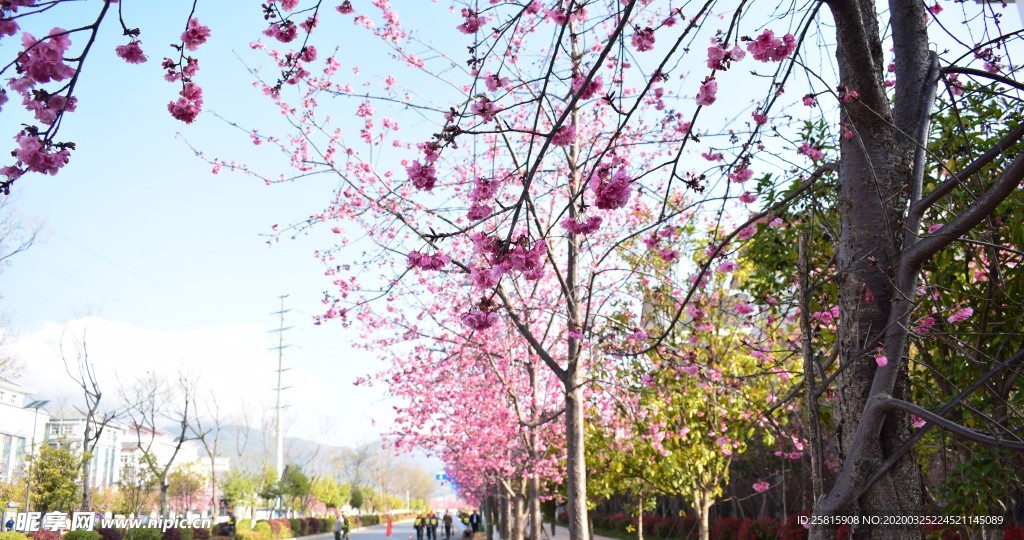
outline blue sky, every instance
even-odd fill
[[[211,39],[196,52],[201,68],[196,80],[204,88],[204,112],[192,126],[173,120],[165,109],[179,88],[163,80],[159,63],[182,32],[191,2],[123,2],[127,24],[142,28],[141,41],[149,62],[130,66],[114,55],[114,46],[126,43],[115,18],[108,20],[89,58],[78,89],[79,109],[67,116],[61,133],[78,144],[70,164],[55,177],[25,176],[15,185],[16,209],[23,219],[45,223],[40,243],[13,260],[0,279],[0,305],[17,340],[12,350],[27,367],[23,380],[46,396],[75,395],[51,346],[63,323],[89,313],[90,352],[101,368],[108,393],[148,369],[171,374],[180,366],[223,395],[227,410],[246,411],[255,424],[271,402],[276,356],[271,350],[280,294],[288,294],[286,372],[289,436],[325,437],[330,442],[349,444],[365,441],[386,427],[392,412],[380,389],[353,388],[352,380],[379,366],[371,354],[351,348],[352,335],[337,325],[313,326],[312,317],[320,312],[322,292],[331,286],[313,252],[332,244],[328,229],[268,246],[266,237],[273,225],[294,223],[322,209],[337,181],[325,177],[269,186],[256,179],[234,174],[212,174],[210,166],[196,158],[183,139],[212,156],[262,166],[265,172],[289,172],[267,146],[252,146],[245,134],[213,116],[210,111],[252,127],[272,126],[281,117],[272,104],[253,87],[246,67],[264,64],[264,57],[247,46],[265,26],[258,3],[199,2],[196,18],[213,29]],[[376,46],[328,1],[319,32],[337,42],[342,70],[349,70]],[[64,15],[22,24],[40,35],[56,25],[71,27],[98,8],[98,1],[62,7]],[[23,122],[13,100],[1,115]],[[13,40],[0,41],[0,50],[9,50]],[[14,136],[9,119],[4,130]]]

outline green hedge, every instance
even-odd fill
[[[141,528],[131,528],[127,530],[124,539],[127,540],[162,540],[162,531],[158,528],[153,528],[143,527]]]

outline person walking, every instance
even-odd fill
[[[342,540],[342,525],[343,521],[339,513],[339,515],[334,523],[333,530],[335,540]]]
[[[393,526],[392,517],[390,513],[386,515],[386,528],[385,535],[388,540],[390,540],[392,535],[393,530]]]
[[[434,513],[432,519],[432,530],[433,540],[438,540],[437,533],[438,528],[440,520],[437,514],[438,513]]]
[[[425,524],[424,521],[425,521],[424,517],[422,513],[417,515],[414,521],[414,529],[416,530],[416,534],[417,540],[423,540],[423,532]]]
[[[480,529],[481,521],[481,517],[474,508],[472,513],[469,518],[470,525],[474,534],[478,533]]]
[[[426,532],[427,540],[436,540],[435,534],[436,532],[436,526],[434,514],[432,512],[428,512],[425,523],[426,527]]]
[[[443,524],[445,536],[445,540],[450,540],[451,536],[453,521],[452,517],[447,509],[443,518]]]

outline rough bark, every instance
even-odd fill
[[[921,479],[913,453],[909,451],[850,506],[829,506],[839,493],[858,493],[867,477],[910,435],[908,415],[897,414],[885,416],[877,436],[854,442],[865,418],[877,369],[893,373],[892,395],[900,400],[909,398],[909,377],[902,349],[890,352],[888,366],[878,367],[873,358],[883,344],[882,338],[890,327],[893,302],[897,300],[896,278],[913,167],[917,126],[925,106],[920,96],[926,87],[929,66],[923,8],[907,0],[894,0],[890,3],[894,37],[897,42],[897,94],[904,106],[893,113],[884,90],[882,70],[884,63],[876,6],[872,0],[830,3],[837,29],[840,81],[844,92],[857,91],[860,99],[849,99],[843,108],[842,122],[853,135],[842,140],[838,177],[837,210],[840,226],[836,257],[839,279],[839,390],[838,423],[840,447],[846,471],[817,509],[824,513],[864,515],[920,515],[922,511]],[[875,530],[855,526],[853,537],[919,538],[921,532],[910,528]],[[830,528],[813,529],[815,539],[831,535]],[[917,17],[918,21],[897,20]]]

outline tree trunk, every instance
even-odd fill
[[[693,506],[699,525],[699,540],[709,540],[710,531],[709,530],[709,518],[710,510],[714,503],[714,499],[700,489],[696,489],[693,496],[694,500]]]
[[[883,84],[884,61],[876,8],[872,0],[829,3],[836,22],[841,90],[847,93],[841,119],[851,136],[841,138],[836,208],[841,226],[836,251],[839,285],[839,400],[837,417],[844,472],[817,509],[825,513],[877,516],[892,515],[918,515],[922,513],[921,479],[913,453],[907,453],[859,498],[851,504],[837,505],[834,500],[851,500],[874,470],[911,433],[907,414],[888,414],[875,430],[855,443],[862,423],[871,418],[867,407],[878,370],[895,370],[894,398],[909,399],[909,378],[903,350],[888,352],[888,365],[879,368],[874,359],[890,322],[890,308],[896,299],[896,267],[901,247],[914,154],[916,126],[922,114],[921,92],[926,78],[927,39],[923,9],[899,0],[889,2],[894,38],[900,40],[896,61],[899,111],[892,112]],[[863,527],[852,529],[853,537],[918,538],[922,534],[913,528],[874,530]],[[833,537],[833,528],[812,528],[812,539]],[[851,91],[858,91],[859,98],[853,98]]]
[[[82,466],[83,470],[82,479],[82,496],[81,511],[86,512],[90,512],[90,491],[92,475],[91,474],[91,463],[92,459],[88,450],[90,441],[92,435],[91,424],[91,417],[87,416],[84,428],[83,438],[82,457]]]
[[[541,540],[543,522],[543,518],[541,510],[540,491],[540,480],[538,476],[534,474],[528,480],[527,501],[529,517],[529,528],[528,537],[532,540]],[[536,437],[535,430],[531,430],[532,445],[536,445]]]
[[[511,524],[511,507],[509,499],[509,495],[507,492],[501,496],[501,511],[502,515],[501,526],[501,536],[503,540],[510,540]]]
[[[512,523],[510,540],[524,540],[525,527],[524,510],[524,497],[520,490],[517,490],[513,500]]]
[[[569,535],[571,540],[588,540],[590,536],[587,524],[586,485],[586,466],[584,453],[583,418],[583,389],[577,378],[573,377],[566,390],[566,413],[567,467],[568,471],[567,480],[567,505]]]
[[[165,479],[161,479],[160,484],[159,512],[161,517],[167,517],[167,511],[168,497],[169,485]]]
[[[644,512],[644,499],[642,494],[638,494],[637,497],[637,530],[636,528],[637,536],[636,534],[637,540],[644,540],[644,526],[643,522]]]

